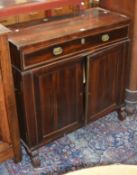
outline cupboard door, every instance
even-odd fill
[[[83,65],[83,59],[80,58],[76,61],[64,63],[60,63],[53,66],[49,66],[45,67],[33,72],[34,93],[35,95],[35,107],[38,133],[38,142],[41,142],[44,138],[47,141],[62,134],[66,133],[75,129],[81,126],[82,122],[83,114],[83,73],[82,69]]]
[[[125,73],[126,69],[125,67],[127,59],[128,51],[128,43],[126,42],[124,43],[118,44],[114,46],[109,46],[109,47],[102,50],[91,55],[87,58],[87,78],[86,95],[86,119],[87,121],[94,120],[117,108],[123,101],[124,100],[125,84]]]

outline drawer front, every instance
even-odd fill
[[[62,15],[69,14],[73,13],[74,9],[69,6],[66,6],[62,7],[56,8],[52,10],[52,16],[58,16]]]
[[[10,25],[14,24],[18,22],[18,17],[17,16],[13,16],[11,17],[1,18],[0,21],[1,24],[6,25]]]
[[[23,14],[19,15],[18,19],[19,17],[19,23],[30,21],[41,19],[45,17],[45,12],[43,11],[39,12],[32,12],[28,14]]]
[[[124,27],[126,28],[122,28],[107,32],[95,35],[92,36],[92,35],[87,36],[77,39],[69,41],[62,43],[58,43],[58,44],[37,50],[34,49],[32,53],[32,50],[30,53],[28,50],[26,54],[24,50],[23,57],[23,69],[27,69],[34,66],[48,62],[50,62],[57,59],[60,59],[68,55],[68,54],[79,53],[86,49],[91,49],[105,44],[109,44],[113,42],[115,42],[123,38],[126,38],[128,34],[128,27]]]

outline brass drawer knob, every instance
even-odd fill
[[[57,47],[53,49],[53,55],[57,56],[62,54],[63,52],[63,51],[62,47]]]
[[[110,40],[110,36],[108,34],[104,34],[101,36],[101,40],[104,42],[109,41]]]

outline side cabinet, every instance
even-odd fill
[[[70,18],[43,24],[23,29],[22,28],[17,32],[13,32],[9,37],[11,56],[13,67],[14,83],[16,94],[17,106],[19,118],[21,135],[22,141],[30,154],[35,167],[39,165],[38,154],[37,148],[61,136],[82,126],[91,121],[101,117],[117,109],[121,115],[120,110],[124,102],[125,84],[126,76],[126,69],[128,54],[128,35],[129,19],[125,16],[98,8],[94,8],[86,11],[82,15]]]
[[[126,65],[128,58],[128,42],[121,42],[123,43],[118,43],[96,52],[95,53],[88,56],[87,57],[87,66],[86,64],[87,70],[86,74],[87,72],[86,97],[86,117],[87,121],[91,121],[96,119],[101,116],[106,114],[111,111],[115,109],[120,109],[122,104],[124,103],[124,97],[125,91],[124,91],[126,83]]]
[[[58,135],[62,133],[66,133],[80,127],[82,123],[83,113],[83,86],[82,79],[83,81],[82,66],[83,66],[81,58],[80,61],[74,62],[69,62],[58,64],[58,62],[55,66],[51,66],[44,68],[40,68],[39,70],[32,72],[35,98],[35,107],[38,131],[38,141],[41,142],[44,138],[48,140],[53,138]]]

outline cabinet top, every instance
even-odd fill
[[[9,34],[9,41],[17,47],[18,49],[31,46],[33,45],[42,44],[46,45],[55,43],[60,42],[62,42],[67,39],[67,40],[71,40],[84,36],[88,35],[92,33],[93,35],[99,33],[104,32],[108,30],[112,30],[114,28],[118,28],[123,25],[128,25],[129,23],[129,18],[123,15],[100,8],[93,8],[86,10],[77,16],[64,19],[57,21],[49,22],[42,24],[25,28],[19,29]]]
[[[17,15],[22,13],[26,13],[36,11],[43,10],[47,10],[61,6],[66,5],[80,4],[81,0],[72,0],[74,1],[68,0],[0,0],[0,18],[5,17],[13,15]]]

